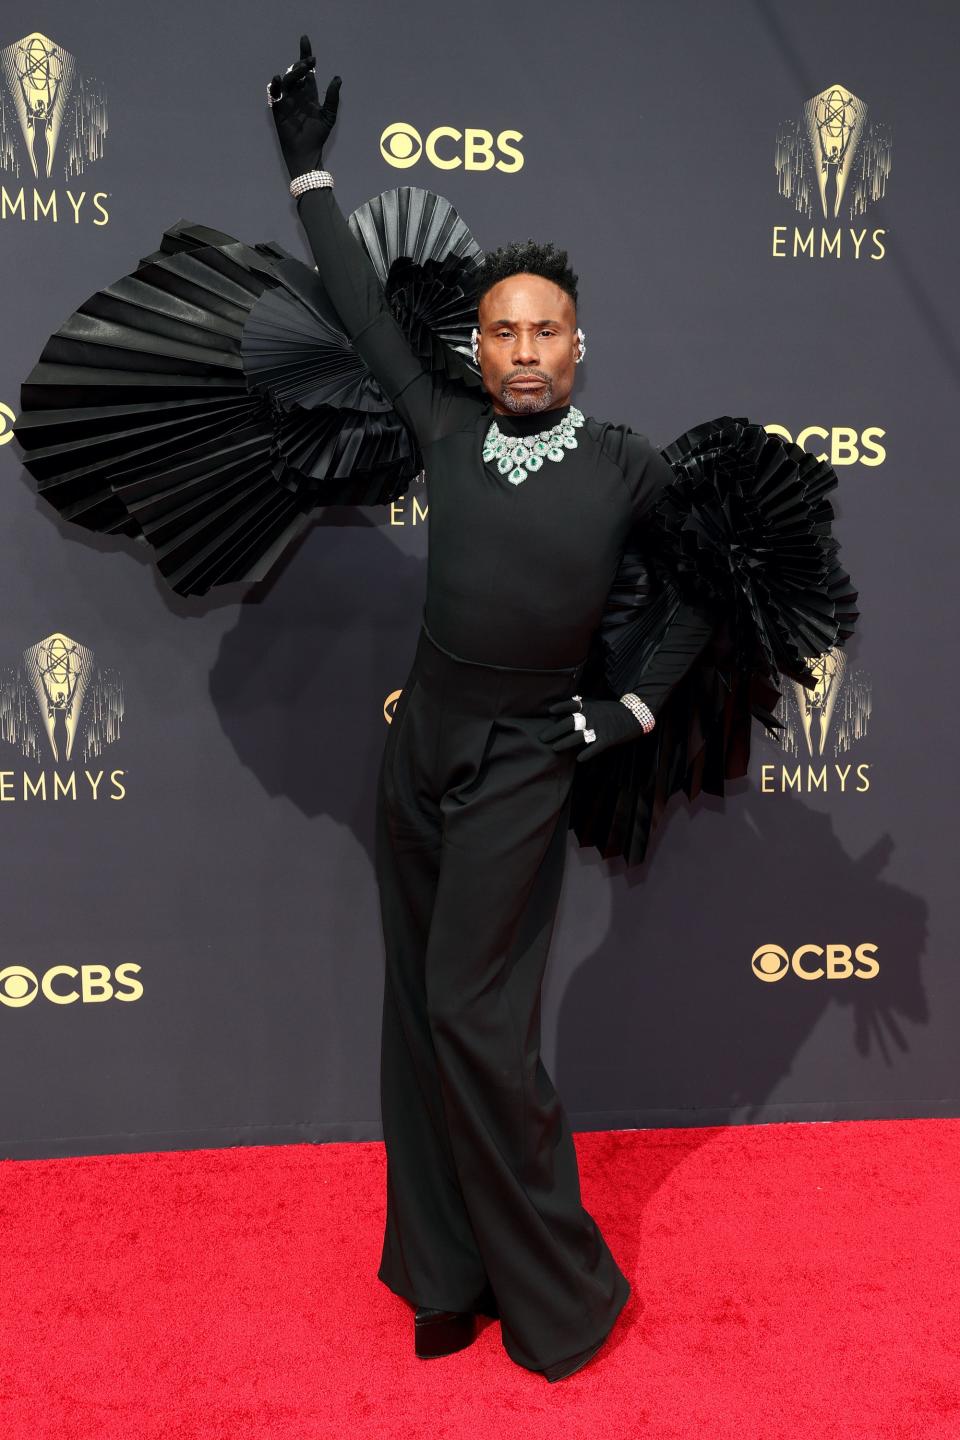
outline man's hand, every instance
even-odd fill
[[[283,75],[275,74],[267,87],[274,102],[271,108],[281,148],[291,179],[310,170],[322,168],[322,151],[336,120],[341,77],[335,75],[328,84],[322,107],[319,101],[315,72],[316,63],[307,34],[300,37],[300,58],[289,67]]]
[[[539,734],[540,740],[551,744],[556,752],[579,746],[580,752],[576,758],[579,763],[614,745],[641,737],[644,733],[642,725],[629,708],[618,700],[585,699],[581,701],[571,697],[548,706],[550,714],[564,717]],[[585,742],[582,731],[574,726],[573,714],[582,710],[585,717],[586,727],[595,731],[596,739],[592,742]]]

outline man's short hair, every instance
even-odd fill
[[[540,244],[529,238],[525,241],[515,241],[486,254],[478,273],[477,306],[485,292],[501,281],[514,275],[526,273],[537,275],[552,281],[569,294],[576,308],[578,277],[569,266],[567,250],[556,247],[551,241]]]

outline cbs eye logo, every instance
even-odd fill
[[[402,693],[402,689],[393,690],[386,698],[383,707],[384,718],[388,724],[392,723],[395,713],[397,704]]]
[[[845,945],[827,945],[805,944],[790,952],[777,945],[769,944],[758,947],[751,959],[751,966],[755,977],[764,982],[774,982],[782,979],[791,971],[800,979],[805,980],[861,978],[866,979],[875,978],[880,971],[876,956],[877,944],[863,943],[854,950]],[[816,957],[816,964],[807,964],[809,957]]]
[[[471,171],[484,171],[494,168],[508,173],[519,171],[524,163],[524,155],[509,142],[518,142],[524,137],[521,131],[505,129],[495,136],[485,129],[469,128],[461,130],[451,126],[437,126],[423,139],[415,127],[403,122],[395,122],[386,127],[380,137],[381,156],[389,165],[399,169],[411,168],[424,154],[432,165],[445,171],[461,167]]]
[[[134,1001],[144,994],[141,982],[130,977],[142,968],[136,963],[119,965],[112,973],[106,966],[94,964],[77,967],[62,964],[51,967],[39,978],[24,966],[10,965],[0,971],[0,1004],[13,1008],[21,1008],[30,1004],[41,994],[53,1004],[69,1005],[79,1000],[83,1003],[103,1002],[112,998],[123,1001]]]

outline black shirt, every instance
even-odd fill
[[[428,569],[424,619],[439,644],[466,660],[553,669],[584,661],[630,532],[642,522],[674,474],[655,446],[641,433],[587,416],[575,433],[578,445],[515,484],[482,456],[484,438],[493,419],[504,434],[531,434],[550,427],[570,412],[570,404],[524,416],[495,414],[486,392],[467,393],[421,365],[392,314],[371,264],[338,207],[331,186],[306,191],[297,205],[323,283],[353,344],[417,440],[423,456],[429,503]],[[710,624],[690,607],[681,606],[638,691],[654,711],[710,634]]]

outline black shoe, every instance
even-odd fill
[[[415,1310],[415,1354],[421,1358],[431,1358],[452,1354],[465,1348],[473,1342],[477,1333],[475,1312],[456,1312],[420,1307]]]
[[[606,1337],[588,1349],[566,1360],[545,1368],[541,1372],[549,1382],[554,1382],[567,1377],[586,1365],[602,1346],[606,1338]]]

